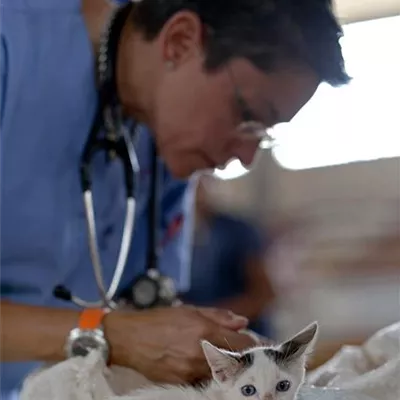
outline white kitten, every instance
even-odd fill
[[[128,396],[118,397],[113,400],[234,400],[291,400],[295,399],[299,388],[304,380],[307,355],[311,352],[317,335],[318,325],[314,322],[288,340],[276,346],[256,347],[241,353],[232,352],[220,349],[205,341],[201,343],[205,355],[211,370],[213,379],[210,384],[200,389],[189,386],[153,386],[138,390]]]

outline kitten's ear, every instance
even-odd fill
[[[306,357],[312,352],[314,347],[318,332],[318,322],[313,322],[305,328],[299,332],[290,339],[283,343],[279,346],[279,350],[283,353],[283,357],[286,362],[292,361],[301,357],[306,361]]]
[[[238,372],[241,367],[241,364],[236,354],[218,348],[213,345],[206,340],[202,340],[201,345],[206,358],[212,373],[213,378],[218,382],[222,383],[233,377]]]

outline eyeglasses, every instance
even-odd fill
[[[235,97],[235,101],[236,101],[241,114],[241,118],[242,122],[236,127],[237,134],[241,136],[260,140],[260,147],[264,149],[268,148],[272,148],[274,144],[274,139],[268,132],[269,127],[268,127],[262,122],[258,120],[254,113],[248,105],[242,94],[238,84],[237,83],[231,67],[228,64],[227,69],[234,89]]]

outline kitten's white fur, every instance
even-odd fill
[[[152,386],[135,391],[131,395],[113,398],[112,400],[276,400],[294,400],[300,387],[304,381],[306,360],[314,345],[317,336],[318,324],[314,322],[288,340],[276,346],[256,347],[241,354],[218,349],[206,341],[202,341],[202,347],[212,372],[213,378],[209,385],[201,389],[188,386],[165,385],[161,386]],[[286,352],[284,361],[279,364],[272,357],[267,355],[265,351],[279,351],[281,355]],[[282,381],[290,381],[290,389],[282,393],[276,390],[276,385]],[[244,353],[251,354],[251,365],[246,365],[238,361],[238,357]],[[245,396],[242,392],[242,388],[250,384],[257,392],[250,396]]]

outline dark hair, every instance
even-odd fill
[[[264,72],[270,72],[282,65],[294,62],[307,65],[315,71],[321,81],[337,86],[347,83],[350,79],[345,70],[343,57],[339,40],[342,36],[342,31],[332,11],[332,0],[141,0],[136,6],[133,16],[135,27],[142,31],[146,40],[154,40],[166,22],[176,13],[183,10],[195,11],[206,28],[206,69],[213,70],[222,66],[231,59],[237,57],[245,57]]]

